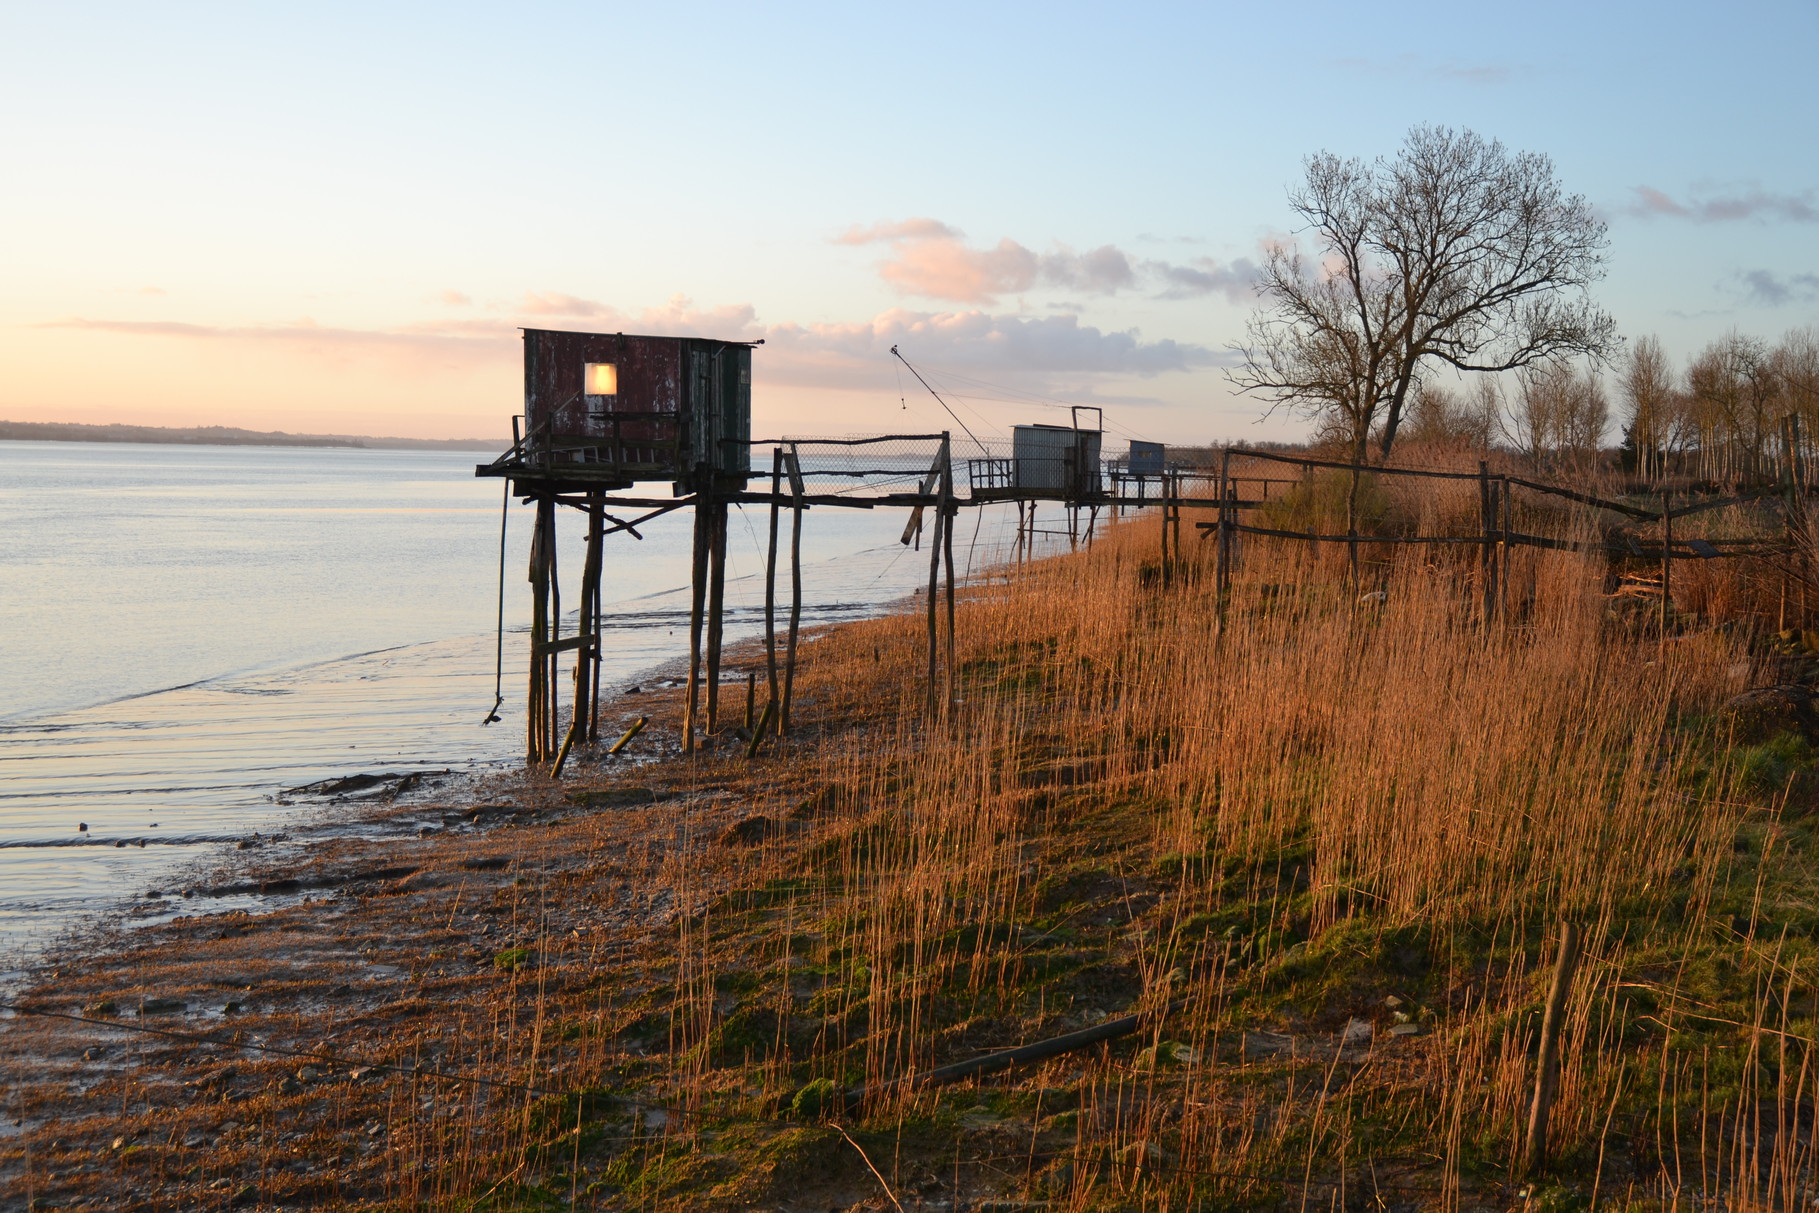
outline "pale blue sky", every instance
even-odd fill
[[[499,434],[517,402],[514,325],[768,335],[757,369],[760,427],[842,433],[940,421],[938,409],[899,394],[890,343],[956,387],[971,379],[1056,399],[1107,401],[1119,429],[1174,441],[1282,435],[1293,427],[1252,425],[1259,406],[1231,398],[1217,367],[1249,309],[1234,265],[1289,228],[1284,192],[1307,153],[1391,154],[1412,123],[1450,123],[1553,157],[1562,179],[1610,217],[1611,275],[1596,293],[1628,334],[1658,333],[1680,355],[1733,327],[1767,337],[1819,320],[1818,5],[1809,1],[1727,6],[1544,4],[1518,6],[922,5],[909,8],[827,6],[10,4],[0,12],[0,359],[0,417],[433,434]],[[1039,403],[974,402],[993,425],[1044,415]],[[841,235],[918,218],[937,222],[864,244]],[[1108,247],[1123,255],[1124,277],[1076,255]]]

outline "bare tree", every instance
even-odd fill
[[[1496,433],[1497,418],[1501,408],[1493,377],[1479,378],[1472,393],[1463,394],[1428,381],[1418,384],[1411,396],[1404,425],[1403,441],[1416,443],[1461,446],[1480,452],[1488,451]]]
[[[1579,463],[1596,456],[1609,421],[1609,403],[1596,373],[1591,368],[1575,369],[1570,363],[1556,359],[1530,366],[1519,373],[1519,389],[1504,427],[1505,436],[1538,467],[1547,467],[1566,455]]]
[[[1586,296],[1588,286],[1602,276],[1607,230],[1582,197],[1565,193],[1546,155],[1509,152],[1497,141],[1435,125],[1413,128],[1395,160],[1370,162],[1320,153],[1306,160],[1306,179],[1289,197],[1318,251],[1311,265],[1297,248],[1278,247],[1267,257],[1258,288],[1265,302],[1249,323],[1240,366],[1227,374],[1239,390],[1265,395],[1277,406],[1340,422],[1360,463],[1375,428],[1387,459],[1412,394],[1429,364],[1476,372],[1512,371],[1552,357],[1607,354],[1614,340],[1614,323]]]
[[[1778,382],[1768,347],[1762,340],[1733,332],[1708,344],[1689,366],[1687,376],[1689,393],[1700,431],[1700,447],[1708,462],[1707,474],[1734,481],[1763,475],[1768,448],[1779,415]]]
[[[1645,476],[1658,475],[1663,470],[1668,454],[1681,448],[1687,440],[1684,423],[1684,400],[1676,386],[1676,377],[1658,338],[1651,335],[1638,338],[1631,346],[1621,377],[1626,432],[1637,459],[1638,471]]]

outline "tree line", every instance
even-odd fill
[[[1347,448],[1355,460],[1388,459],[1399,437],[1514,448],[1542,464],[1598,458],[1611,418],[1614,386],[1628,468],[1644,476],[1677,475],[1734,483],[1771,478],[1819,457],[1819,328],[1796,329],[1776,344],[1735,332],[1713,341],[1678,369],[1655,336],[1624,343],[1589,291],[1605,275],[1607,226],[1584,197],[1566,191],[1547,156],[1508,149],[1473,132],[1418,125],[1394,157],[1368,161],[1321,152],[1305,161],[1305,179],[1288,193],[1300,233],[1269,252],[1257,286],[1260,301],[1228,377],[1237,389],[1316,422],[1315,439]]]
[[[1748,483],[1774,479],[1789,470],[1790,456],[1798,460],[1803,478],[1819,467],[1819,328],[1805,326],[1786,333],[1776,344],[1738,331],[1717,337],[1678,367],[1656,336],[1638,337],[1601,372],[1590,364],[1551,359],[1505,377],[1483,376],[1464,389],[1425,381],[1414,396],[1403,433],[1410,442],[1515,450],[1539,467],[1574,466],[1601,459],[1613,418],[1621,429],[1620,463],[1624,470],[1652,479],[1670,475],[1714,482]],[[1328,422],[1324,438],[1341,437]]]

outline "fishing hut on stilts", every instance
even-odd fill
[[[1078,408],[1069,426],[1017,426],[1008,450],[973,437],[962,481],[951,432],[848,438],[753,438],[750,425],[754,342],[524,329],[524,412],[513,419],[513,446],[476,475],[505,478],[507,495],[535,509],[528,573],[532,591],[526,726],[526,761],[551,764],[557,776],[573,747],[599,741],[607,538],[623,533],[642,540],[639,526],[677,509],[692,509],[688,675],[681,742],[686,752],[727,728],[723,676],[728,515],[734,506],[767,506],[769,521],[765,591],[765,707],[756,710],[757,669],[747,671],[745,722],[753,753],[764,736],[789,733],[802,608],[802,515],[813,508],[906,508],[905,545],[928,543],[926,699],[930,717],[939,717],[954,700],[956,579],[953,531],[960,509],[1010,501],[1018,507],[1017,556],[1028,560],[1040,535],[1066,535],[1071,545],[1090,541],[1100,510],[1106,506],[1171,504],[1159,453],[1108,468],[1100,450],[1101,424],[1084,425]],[[564,509],[579,513],[585,528],[575,625],[567,636],[558,575],[558,519]],[[1037,527],[1036,505],[1060,502],[1068,513],[1065,531]],[[787,625],[780,635],[779,562],[788,558]],[[769,447],[769,469],[753,465],[756,450]],[[781,514],[789,512],[787,553],[782,552]]]

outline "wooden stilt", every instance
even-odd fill
[[[790,479],[792,500],[791,567],[791,598],[781,710],[775,722],[779,736],[788,736],[791,728],[794,681],[802,601],[801,562],[801,538],[804,488],[797,451],[793,443],[786,457],[786,468]]]
[[[599,660],[599,602],[603,540],[602,495],[597,491],[588,493],[588,528],[581,589],[581,601],[578,620],[580,634],[588,637],[577,651],[574,674],[575,694],[572,731],[583,741],[593,740],[597,722],[597,696]]]
[[[546,658],[545,682],[547,709],[543,747],[543,759],[552,758],[558,745],[560,705],[560,691],[557,677],[560,652],[553,647],[560,638],[561,604],[557,543],[556,504],[552,497],[548,502],[545,524],[544,550],[550,606],[547,618],[550,648]]]
[[[957,511],[950,445],[944,441],[942,458],[943,466],[941,514],[943,518],[941,537],[946,571],[945,581],[947,672],[945,707],[950,709],[955,702],[957,670],[956,643],[956,594],[953,534]]]
[[[935,512],[934,533],[931,537],[929,574],[926,589],[927,662],[926,708],[931,716],[935,715],[938,705],[937,676],[938,664],[938,613],[939,578],[944,532],[948,522],[945,512],[945,495],[938,498]],[[936,480],[940,481],[938,457]],[[947,435],[943,434],[943,446],[945,451]],[[925,480],[924,491],[930,487]]]
[[[729,506],[724,500],[716,500],[710,511],[712,522],[706,631],[706,731],[710,734],[716,733],[720,728],[719,712],[721,660],[724,622],[725,565]]]
[[[544,690],[545,649],[548,639],[548,570],[544,554],[546,512],[555,508],[547,499],[539,497],[536,502],[536,515],[531,537],[528,577],[532,587],[533,608],[527,694],[527,723],[526,758],[529,763],[542,761],[544,754],[544,722],[547,699]]]
[[[768,703],[775,705],[780,701],[779,673],[777,655],[775,610],[779,515],[783,451],[774,447],[765,588],[765,639],[768,686]]]
[[[593,590],[594,614],[590,630],[595,638],[593,646],[592,675],[588,737],[590,743],[598,741],[600,690],[604,653],[604,608],[601,591],[604,568],[604,492],[595,494],[592,512],[592,525],[601,536],[601,548],[600,557],[596,564],[595,580]]]
[[[691,599],[689,629],[689,666],[683,719],[683,746],[685,753],[694,751],[702,651],[702,632],[711,529],[710,503],[705,494],[698,494],[694,512],[694,524],[691,569]]]

